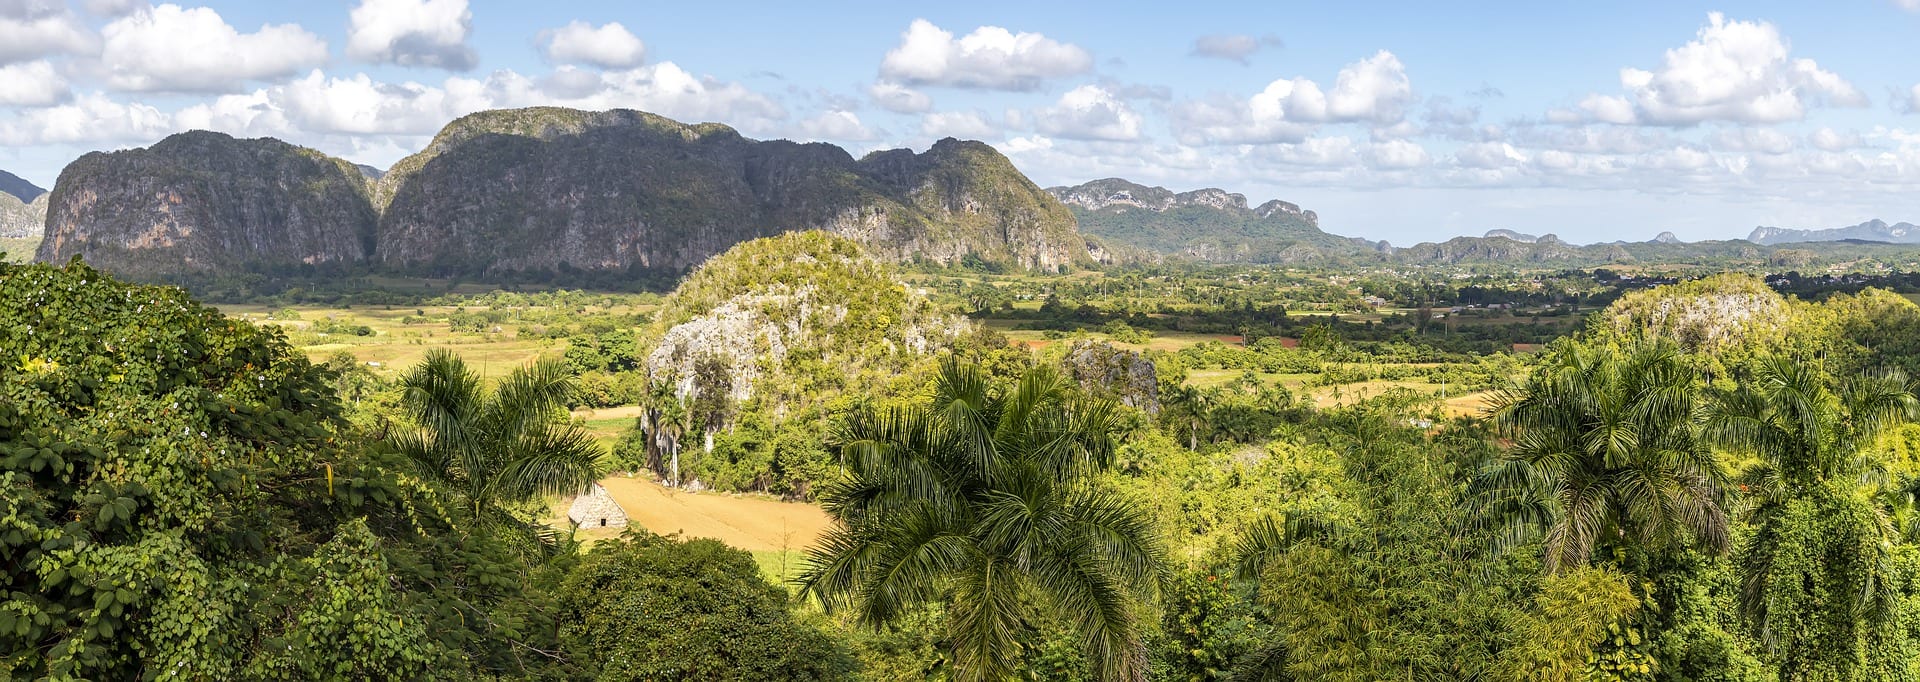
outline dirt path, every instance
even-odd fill
[[[714,538],[738,548],[754,551],[802,550],[812,545],[832,523],[826,513],[815,505],[714,493],[689,493],[667,488],[645,479],[615,477],[600,482],[628,515],[631,522],[659,534],[680,533],[684,536]]]

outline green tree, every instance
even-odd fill
[[[1716,390],[1706,432],[1717,444],[1759,457],[1760,462],[1742,477],[1752,499],[1748,522],[1754,528],[1737,557],[1741,577],[1741,610],[1755,637],[1768,648],[1784,680],[1906,679],[1914,672],[1904,628],[1898,626],[1894,544],[1898,536],[1887,517],[1870,501],[1859,482],[1878,465],[1868,454],[1875,440],[1886,430],[1914,417],[1920,408],[1903,373],[1893,372],[1852,376],[1832,386],[1820,366],[1775,356],[1761,359],[1756,379],[1737,390]]]
[[[795,617],[790,608],[787,590],[764,579],[750,554],[709,539],[680,540],[635,530],[616,541],[599,543],[568,572],[558,591],[561,613],[559,620],[560,635],[572,659],[586,667],[585,674],[596,680],[830,680],[848,677],[852,658],[820,629]]]
[[[601,449],[583,429],[569,424],[561,417],[573,379],[563,360],[548,358],[515,370],[490,391],[483,386],[480,376],[449,350],[435,348],[402,379],[405,407],[417,429],[401,430],[391,436],[396,448],[414,462],[425,477],[461,494],[477,522],[524,527],[528,522],[515,517],[516,505],[532,503],[544,495],[578,492],[600,477],[603,465]]]
[[[1545,569],[1557,573],[1589,565],[1605,549],[1657,553],[1692,541],[1713,552],[1723,551],[1729,543],[1729,523],[1721,502],[1724,474],[1698,434],[1699,392],[1696,374],[1670,345],[1642,345],[1623,351],[1610,347],[1562,344],[1526,384],[1497,393],[1492,402],[1494,424],[1515,443],[1481,481],[1490,489],[1494,519],[1508,524],[1504,540],[1511,545],[1544,535]]]
[[[1097,482],[1113,463],[1115,435],[1113,403],[1081,396],[1049,368],[1033,368],[1015,386],[993,387],[979,368],[949,359],[942,364],[930,406],[854,413],[837,439],[845,456],[846,476],[825,486],[819,499],[839,524],[812,551],[800,585],[830,609],[851,608],[862,622],[875,627],[897,621],[920,605],[946,599],[948,631],[957,676],[971,680],[1006,679],[1020,657],[1020,637],[1038,608],[1065,621],[1101,679],[1145,680],[1147,659],[1137,610],[1163,574],[1163,551],[1146,515]]]

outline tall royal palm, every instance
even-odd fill
[[[1755,380],[1737,391],[1715,391],[1705,433],[1720,446],[1759,457],[1761,462],[1742,476],[1750,498],[1749,520],[1755,531],[1741,552],[1742,610],[1757,636],[1783,657],[1781,665],[1789,669],[1834,651],[1851,651],[1841,644],[1855,638],[1871,638],[1883,627],[1894,593],[1889,578],[1889,547],[1897,534],[1889,519],[1860,493],[1860,485],[1877,468],[1867,454],[1874,441],[1889,428],[1914,418],[1920,409],[1905,375],[1896,371],[1855,376],[1832,384],[1817,365],[1781,357],[1763,359]],[[1843,590],[1809,590],[1822,582],[1849,586]]]
[[[846,476],[824,488],[820,500],[839,524],[812,551],[801,585],[830,609],[851,609],[870,626],[892,622],[911,607],[945,599],[956,673],[967,680],[1005,680],[1018,656],[1017,636],[1034,609],[1047,609],[1075,629],[1086,656],[1103,680],[1144,680],[1147,658],[1135,609],[1158,586],[1165,559],[1148,517],[1095,482],[1112,464],[1116,434],[1112,402],[1086,398],[1046,368],[1029,371],[1017,384],[997,391],[978,368],[950,359],[943,363],[930,407],[856,412],[837,439],[845,457]]]
[[[1619,542],[1630,546],[1620,548],[1656,552],[1687,540],[1711,551],[1722,551],[1728,546],[1728,520],[1721,504],[1723,474],[1699,435],[1700,404],[1696,375],[1670,345],[1652,343],[1624,350],[1571,343],[1558,348],[1524,385],[1499,392],[1492,401],[1493,421],[1514,445],[1484,476],[1495,519],[1508,523],[1502,538],[1511,544],[1544,535],[1546,569],[1554,573],[1590,564],[1597,550]]]
[[[574,379],[563,360],[547,358],[517,369],[488,391],[480,376],[449,350],[435,348],[403,378],[404,404],[417,429],[399,432],[392,437],[399,450],[413,460],[423,475],[461,494],[478,523],[514,522],[510,506],[535,501],[540,495],[572,493],[582,490],[599,477],[603,466],[600,447],[582,430],[567,423],[561,416]]]

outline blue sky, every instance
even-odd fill
[[[374,0],[149,4],[140,0],[0,0],[0,167],[49,187],[67,161],[89,151],[141,146],[190,127],[285,139],[381,168],[421,148],[447,120],[483,108],[540,105],[641,108],[684,120],[725,122],[754,137],[828,140],[858,153],[958,136],[991,142],[1043,186],[1117,176],[1180,190],[1211,186],[1315,208],[1326,230],[1406,244],[1497,228],[1556,233],[1572,241],[1643,240],[1668,229],[1687,239],[1739,237],[1756,224],[1827,228],[1877,218],[1920,221],[1920,64],[1910,48],[1920,37],[1920,0],[1853,0],[1828,3],[1476,3],[1465,9],[1437,3],[1034,3],[687,3],[560,1]]]

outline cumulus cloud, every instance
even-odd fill
[[[294,24],[264,25],[254,33],[240,33],[215,11],[205,7],[187,9],[171,4],[164,4],[114,20],[103,29],[103,47],[100,58],[109,86],[116,89],[138,91],[216,91],[237,89],[244,81],[280,79],[325,62],[327,55],[326,43],[313,34]]]
[[[717,120],[764,130],[787,115],[777,102],[739,85],[696,76],[668,61],[631,70],[605,72],[563,68],[543,77],[530,77],[504,69],[482,79],[454,76],[437,85],[414,82],[384,82],[363,73],[333,78],[318,70],[286,84],[258,90],[250,95],[224,98],[194,115],[231,126],[243,121],[250,131],[281,118],[288,128],[310,134],[429,136],[454,118],[487,109],[549,105],[590,109],[635,108],[690,122]]]
[[[1906,113],[1920,113],[1920,84],[1916,84],[1908,91],[1905,106]],[[1916,2],[1920,2],[1920,0],[1915,0]]]
[[[1621,70],[1620,81],[1627,94],[1623,97],[1592,95],[1579,104],[1589,120],[1622,124],[1690,125],[1712,121],[1767,123],[1802,120],[1809,106],[1829,105],[1851,107],[1866,106],[1867,98],[1849,82],[1810,59],[1790,57],[1790,47],[1777,28],[1768,22],[1731,21],[1716,11],[1688,44],[1666,51],[1662,64],[1652,71],[1629,67]]]
[[[59,106],[24,110],[12,120],[0,124],[0,143],[11,145],[36,145],[86,142],[90,143],[149,142],[174,131],[170,116],[147,104],[117,102],[98,92]]]
[[[39,107],[54,105],[67,100],[70,96],[68,83],[54,68],[50,62],[43,60],[0,66],[0,105],[8,106]]]
[[[876,104],[884,109],[897,113],[919,113],[929,111],[933,104],[931,98],[924,94],[896,83],[882,81],[875,83],[868,88],[868,94]]]
[[[1138,139],[1141,135],[1141,117],[1112,93],[1097,85],[1084,85],[1067,92],[1053,105],[1032,112],[1036,129],[1051,136],[1070,139],[1125,141]]]
[[[1173,110],[1179,137],[1191,144],[1239,144],[1273,142],[1298,142],[1319,123],[1366,122],[1386,129],[1405,120],[1406,108],[1414,102],[1412,87],[1401,62],[1390,52],[1382,50],[1374,55],[1343,67],[1330,90],[1307,78],[1277,79],[1247,100],[1236,102],[1202,101],[1184,103]]]
[[[880,68],[882,80],[909,85],[928,85],[1020,91],[1036,90],[1048,79],[1081,74],[1092,69],[1093,59],[1087,51],[1075,45],[1059,42],[1038,33],[1014,33],[998,26],[983,26],[960,38],[923,19],[915,19],[902,35],[900,44],[885,55]]]
[[[547,56],[552,62],[587,64],[611,69],[632,68],[644,62],[645,47],[642,41],[617,21],[598,27],[579,21],[574,21],[563,27],[543,32],[539,40]]]
[[[1279,37],[1272,35],[1258,37],[1244,34],[1217,34],[1198,37],[1194,42],[1190,54],[1194,56],[1234,61],[1245,65],[1250,64],[1250,56],[1265,48],[1277,48],[1283,45]]]
[[[1409,169],[1429,164],[1430,158],[1424,147],[1409,140],[1396,139],[1370,143],[1366,156],[1375,168],[1388,169]]]
[[[1455,163],[1462,167],[1482,169],[1495,169],[1519,166],[1527,163],[1529,157],[1510,143],[1489,141],[1463,145],[1454,152],[1453,157]]]
[[[1858,135],[1850,133],[1841,133],[1832,129],[1823,127],[1808,136],[1807,140],[1809,144],[1820,150],[1831,152],[1842,151],[1860,146],[1861,140]]]
[[[976,112],[933,112],[921,118],[920,130],[923,135],[936,138],[951,137],[973,139],[989,138],[997,135],[999,131]]]
[[[849,141],[863,141],[872,139],[876,136],[860,120],[852,111],[836,110],[821,113],[800,122],[799,129],[803,138],[810,140]]]
[[[477,54],[466,43],[471,30],[472,17],[466,0],[362,0],[350,13],[347,54],[356,59],[374,63],[391,63],[403,66],[428,67],[459,71],[471,70],[477,64]]]
[[[0,65],[38,58],[56,54],[74,54],[89,53],[97,48],[98,41],[80,20],[61,3],[50,0],[0,0]]]
[[[83,6],[89,14],[100,17],[116,18],[150,7],[148,0],[85,0]]]

